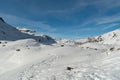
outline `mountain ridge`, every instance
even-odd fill
[[[13,41],[23,39],[27,39],[32,38],[30,39],[35,39],[40,42],[46,44],[51,44],[56,43],[56,41],[50,37],[46,35],[46,37],[40,36],[31,35],[26,33],[24,33],[12,26],[8,24],[1,18],[0,19],[0,40],[4,40]]]

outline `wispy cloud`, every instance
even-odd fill
[[[49,32],[53,32],[57,30],[57,29],[52,27],[48,24],[45,23],[41,21],[35,21],[23,18],[20,17],[7,14],[0,13],[0,16],[4,18],[6,22],[7,22],[11,24],[16,26],[16,25],[20,26],[24,26],[23,25],[27,27],[34,28],[40,29],[38,28],[45,30]]]
[[[84,22],[80,25],[84,27],[90,25],[90,24],[94,24],[94,26],[102,26],[102,25],[108,24],[112,26],[113,25],[113,26],[119,24],[120,21],[120,14],[117,14],[112,16],[100,16],[100,17],[94,17],[94,16],[90,18]],[[112,25],[111,24],[112,24]]]
[[[111,23],[113,24],[108,24],[106,27],[106,24],[103,28],[103,30],[109,29],[119,25],[118,23]]]
[[[89,0],[76,0],[76,3],[70,6],[72,6],[72,7],[68,9],[54,10],[48,10],[45,12],[52,13],[64,13],[69,12],[69,13],[73,11],[79,11],[84,9],[89,6],[93,6],[97,8],[102,10],[102,14],[104,10],[105,11],[109,11],[108,10],[116,7],[120,7],[120,1],[118,0],[108,0],[110,1],[102,0],[91,0],[93,1]]]
[[[120,15],[116,15],[112,16],[101,18],[97,21],[95,22],[100,25],[101,24],[105,24],[117,22],[119,21],[120,23]]]

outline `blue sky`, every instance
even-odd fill
[[[39,32],[40,33],[44,33],[50,35],[54,37],[71,38],[73,39],[99,35],[113,30],[116,29],[120,28],[120,0],[0,0],[0,16],[4,18],[6,22],[14,26],[20,26],[35,30]]]

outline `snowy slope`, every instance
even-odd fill
[[[4,22],[2,18],[0,18],[0,40],[15,40],[28,38],[32,38],[33,36],[26,34],[22,33],[18,30],[10,25]]]
[[[31,39],[35,39],[39,42],[43,43],[44,44],[51,44],[56,43],[56,41],[50,37],[46,35],[41,35],[43,36],[38,35],[34,35],[35,33],[35,31],[32,31],[28,29],[23,28],[19,28],[19,31],[17,27],[17,29],[14,27],[13,27],[5,22],[1,17],[0,19],[0,40],[4,40],[13,41],[21,39],[26,39],[30,38]]]
[[[39,34],[35,31],[25,28],[18,27],[15,29],[17,29],[23,33],[34,36],[34,37],[36,40],[37,41],[42,43],[48,45],[56,43],[56,40],[49,36],[44,34]]]
[[[116,29],[116,30],[109,32],[99,36],[95,37],[89,37],[85,39],[75,40],[66,40],[62,39],[64,40],[59,40],[58,44],[59,42],[61,45],[61,43],[65,45],[68,45],[66,44],[71,45],[69,44],[74,45],[80,45],[88,43],[97,43],[108,44],[112,44],[119,45],[120,43],[120,29]]]
[[[108,33],[104,34],[98,37],[102,39],[101,43],[102,42],[104,44],[120,44],[120,29],[118,29],[113,31],[112,31]]]
[[[20,27],[16,27],[16,29],[17,29],[23,33],[26,33],[30,35],[37,35],[37,32],[36,31],[25,28]]]

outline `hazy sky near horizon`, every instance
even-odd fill
[[[37,31],[40,33],[45,33],[52,36],[56,37],[71,38],[79,38],[91,36],[94,36],[102,34],[106,32],[112,31],[112,30],[120,28],[120,0],[0,0],[0,17],[3,17],[7,23],[8,23],[14,26],[20,26],[36,30]]]

